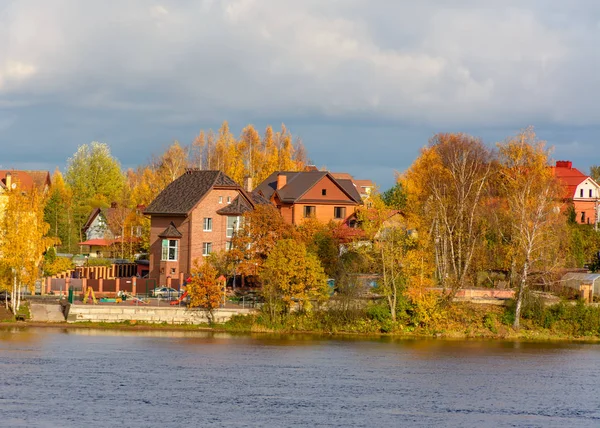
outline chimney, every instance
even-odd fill
[[[10,172],[8,172],[6,173],[5,184],[7,189],[9,190],[11,189],[12,181],[12,176]]]
[[[556,161],[556,167],[559,168],[565,168],[572,169],[572,161]]]
[[[252,192],[252,177],[248,176],[247,175],[244,179],[244,189],[248,192]]]
[[[286,186],[287,182],[287,177],[286,175],[282,173],[278,173],[277,178],[277,185],[276,189],[278,190]]]

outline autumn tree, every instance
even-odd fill
[[[502,195],[506,203],[506,208],[511,220],[511,238],[512,254],[519,273],[515,313],[514,328],[519,329],[522,306],[526,290],[529,284],[529,277],[533,269],[546,266],[558,246],[556,230],[564,225],[565,219],[560,213],[558,203],[561,193],[561,188],[551,171],[548,161],[549,154],[544,142],[537,139],[533,128],[528,128],[515,137],[498,144]]]
[[[263,285],[262,292],[267,304],[272,321],[275,317],[279,302],[283,305],[283,309],[287,314],[294,302],[298,302],[303,311],[310,311],[312,306],[311,300],[324,301],[328,296],[327,278],[317,257],[308,251],[303,243],[290,239],[282,239],[277,242],[270,252],[265,262],[260,276]]]
[[[49,195],[47,196],[44,209],[44,219],[50,226],[47,236],[57,238],[57,245],[65,252],[69,253],[76,252],[79,239],[79,232],[74,223],[72,194],[71,190],[65,182],[60,171],[56,169],[52,176],[52,184]]]
[[[39,276],[43,254],[49,246],[53,245],[53,240],[45,236],[49,228],[49,224],[44,221],[44,205],[42,197],[35,188],[25,193],[19,187],[6,191],[6,200],[0,224],[0,288],[10,291],[11,298],[10,305],[12,311],[15,315],[19,309],[21,301],[21,289],[23,285],[32,291],[36,280]]]
[[[437,278],[443,288],[451,290],[447,297],[452,297],[458,289],[468,283],[474,256],[481,248],[482,236],[485,230],[481,215],[486,199],[490,177],[493,171],[492,155],[479,139],[463,134],[438,134],[431,139],[428,147],[422,149],[421,154],[404,176],[402,183],[409,196],[407,209],[414,219],[420,220],[422,230],[430,232],[435,258]]]
[[[153,180],[156,181],[156,185],[158,192],[157,194],[168,185],[184,174],[185,171],[189,164],[188,148],[181,146],[179,142],[176,139],[170,147],[163,153],[159,156],[155,156],[152,161],[152,168],[154,172]]]
[[[596,183],[600,183],[600,166],[596,165],[594,165],[590,167],[590,176]]]
[[[196,259],[191,274],[191,281],[187,284],[186,289],[190,298],[189,307],[199,307],[204,308],[207,312],[209,320],[212,323],[214,319],[214,310],[220,307],[223,290],[217,279],[218,271],[209,263],[201,263]]]
[[[255,209],[244,214],[242,227],[234,234],[232,241],[232,248],[228,254],[237,267],[237,271],[243,275],[257,275],[261,270],[266,259],[279,240],[292,238],[296,235],[293,226],[286,223],[277,209],[274,206],[270,205],[257,205]]]
[[[118,161],[113,157],[107,144],[97,142],[93,142],[79,147],[76,153],[68,160],[65,180],[72,192],[74,225],[80,234],[79,239],[82,240],[81,229],[92,208],[110,205],[117,197],[123,188],[125,181]]]
[[[359,219],[366,234],[373,242],[373,246],[364,246],[361,251],[372,260],[370,269],[380,275],[377,288],[378,293],[384,298],[391,315],[392,321],[397,321],[397,313],[400,300],[408,297],[418,304],[425,296],[430,297],[426,289],[432,285],[433,264],[426,244],[426,233],[421,233],[417,235],[409,223],[409,219],[394,209],[389,208],[380,194],[374,194],[371,199],[372,205],[359,211]]]

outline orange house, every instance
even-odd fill
[[[599,212],[598,207],[600,200],[600,186],[590,177],[584,174],[577,169],[572,167],[572,161],[557,161],[556,166],[552,168],[553,173],[563,185],[564,189],[564,200],[572,202],[576,216],[576,221],[581,224],[598,224]]]
[[[302,224],[307,218],[315,218],[322,222],[328,222],[332,220],[340,222],[347,222],[354,216],[356,208],[363,203],[360,195],[351,179],[337,179],[330,173],[326,171],[312,171],[291,172],[287,171],[275,172],[271,175],[256,188],[255,192],[267,199],[277,207],[285,220],[289,223],[296,225]]]

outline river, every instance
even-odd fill
[[[536,343],[485,341],[350,339],[308,336],[235,335],[216,333],[150,331],[142,332],[84,329],[26,328],[2,328],[0,332],[0,427],[232,427],[236,426],[259,427],[311,426],[326,427],[416,427],[422,426],[475,427],[600,427],[600,345],[579,343]]]

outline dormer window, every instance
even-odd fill
[[[582,189],[580,189],[580,197],[583,198],[584,194],[584,190]]]
[[[227,198],[227,202],[228,204],[231,203],[231,198],[229,195]]]
[[[327,192],[327,190],[326,189],[322,189],[322,196],[326,196]]]

